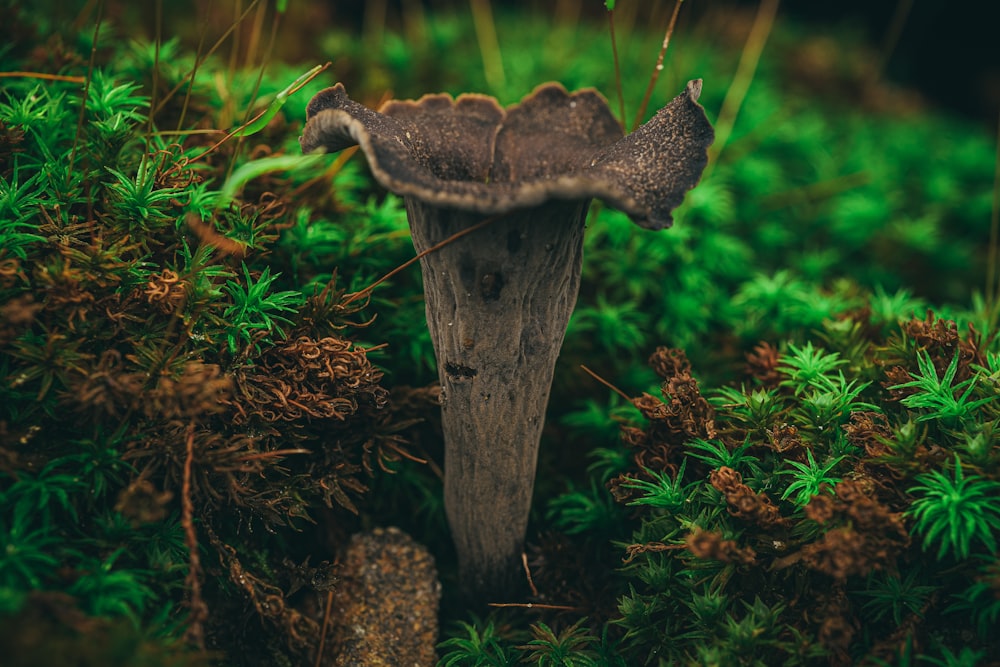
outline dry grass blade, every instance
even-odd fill
[[[707,179],[711,169],[726,145],[732,132],[735,121],[755,74],[760,58],[773,26],[780,0],[762,0],[742,53],[734,79],[728,90],[715,125],[715,142],[709,150],[709,164],[702,178]]]
[[[104,4],[102,0],[98,5],[86,79],[84,85],[74,142],[70,153],[66,184],[69,185],[83,127],[87,101],[89,94],[92,75],[94,70],[98,41],[103,15]]]
[[[996,327],[1000,306],[998,306],[998,295],[1000,295],[1000,284],[998,284],[998,262],[1000,262],[1000,113],[998,116],[995,165],[989,241],[985,292],[987,305],[991,314],[991,329]]]
[[[610,38],[612,48],[616,83],[616,89],[619,105],[619,122],[622,127],[623,131],[626,129],[625,122],[626,115],[625,108],[619,54],[616,37],[614,17],[614,10],[609,10],[607,14]]]
[[[472,17],[484,64],[484,75],[487,83],[491,90],[498,91],[503,87],[505,80],[504,69],[491,6],[489,0],[470,0]]]
[[[69,82],[83,84],[87,82],[87,78],[78,76],[58,75],[38,72],[18,71],[12,71],[10,72],[0,72],[0,78],[32,78],[44,80]]]

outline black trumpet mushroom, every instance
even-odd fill
[[[593,89],[569,93],[558,83],[542,84],[519,103],[503,109],[494,98],[480,95],[427,95],[416,101],[391,101],[375,112],[351,100],[340,83],[319,93],[309,102],[301,149],[336,151],[359,144],[376,182],[404,199],[414,247],[421,252],[476,224],[481,227],[421,258],[428,326],[438,363],[445,453],[445,506],[459,560],[464,593],[480,601],[509,597],[516,586],[532,495],[538,448],[555,365],[580,286],[585,219],[593,197],[626,213],[639,227],[657,231],[672,224],[672,211],[700,178],[715,133],[697,101],[703,84],[696,79],[643,126],[625,136],[603,97]]]

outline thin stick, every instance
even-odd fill
[[[31,78],[55,81],[61,81],[73,83],[87,83],[86,77],[78,76],[57,75],[45,73],[25,71],[12,71],[10,72],[0,72],[0,78]]]
[[[207,31],[208,21],[206,16],[203,20],[199,21],[201,25],[199,32],[199,41],[196,53],[195,61],[190,74],[191,79],[191,83],[186,90],[184,100],[182,104],[177,126],[177,131],[180,132],[184,126],[185,121],[194,87],[194,81],[201,63],[201,55],[207,35]],[[195,10],[199,12],[207,11],[200,3]]]
[[[616,87],[619,105],[619,124],[621,125],[623,132],[626,131],[626,116],[622,80],[620,66],[619,54],[617,44],[614,19],[614,9],[607,11],[610,39],[612,48],[616,82]]]
[[[239,460],[245,462],[256,460],[263,460],[281,457],[293,454],[308,454],[312,452],[312,450],[298,448],[300,449],[291,449],[277,450],[265,452],[260,452],[256,454],[242,456]]]
[[[623,391],[601,377],[595,372],[590,369],[586,366],[581,364],[581,368],[592,377],[600,383],[616,393],[631,403],[633,402],[633,398],[629,396]]]
[[[324,616],[315,664],[315,667],[319,667],[322,663],[322,659],[326,636],[331,616],[333,597],[333,589],[328,591],[325,608]]]
[[[357,292],[347,295],[341,305],[347,305],[367,295],[377,286],[412,265],[419,260],[431,253],[438,250],[467,235],[491,224],[504,216],[497,215],[462,230],[421,252],[383,276],[367,287]]]
[[[533,603],[488,603],[488,607],[499,608],[513,608],[536,609],[571,611],[582,611],[582,608],[568,605],[557,605]]]
[[[897,0],[896,8],[885,37],[879,59],[872,71],[870,79],[873,84],[881,78],[885,67],[894,51],[913,5],[913,0]]]
[[[155,0],[155,31],[154,60],[152,74],[152,84],[150,100],[150,106],[152,107],[155,101],[159,86],[159,76],[160,50],[162,38],[162,0]],[[152,139],[155,115],[150,113],[147,120],[147,127],[145,139],[145,149],[147,154],[151,152],[150,148]]]
[[[253,21],[253,27],[250,32],[249,40],[246,51],[246,56],[243,64],[248,67],[254,64],[255,57],[259,51],[259,45],[263,22],[266,15],[267,6],[267,2],[262,2],[259,5]],[[267,65],[274,40],[272,35],[271,43],[268,47],[266,53],[261,59],[260,63],[262,68]],[[272,34],[273,32],[280,14],[276,14],[275,20],[272,24]],[[255,90],[252,97],[255,97],[257,91]],[[257,85],[259,88],[259,80]]]
[[[97,46],[103,15],[104,4],[102,0],[98,5],[97,13],[87,74],[85,79],[83,93],[80,105],[80,109],[76,131],[72,148],[71,150],[67,172],[67,187],[71,177],[74,165],[79,142],[84,122],[86,108],[92,76],[95,64]]]
[[[994,319],[1000,312],[1000,307],[998,307],[998,293],[1000,286],[997,282],[997,266],[1000,259],[1000,114],[998,118],[995,167],[988,252],[986,287],[986,302],[988,307],[993,313]]]
[[[534,597],[539,597],[539,592],[533,581],[528,563],[527,556],[523,551],[521,555],[522,565],[533,596]]]
[[[74,33],[80,32],[86,22],[89,15],[93,10],[94,6],[102,0],[87,0],[86,4],[80,11],[72,23],[70,30]]]
[[[230,52],[229,57],[228,72],[235,73],[239,62],[239,52],[241,44],[241,31],[237,30],[233,32],[232,39],[230,43]],[[233,5],[235,16],[234,23],[242,23],[242,18],[247,15],[241,14],[240,7],[242,0],[236,0]]]
[[[663,63],[665,54],[672,36],[683,0],[676,0],[673,12],[667,28],[664,37],[658,56],[656,64],[652,73],[643,99],[632,126],[633,131],[641,124],[644,117],[655,86],[664,67]]]
[[[195,422],[191,421],[188,426],[186,440],[186,451],[183,474],[181,501],[182,505],[182,525],[189,554],[189,570],[185,584],[190,587],[191,594],[190,605],[191,610],[190,623],[185,633],[188,639],[193,640],[200,648],[204,648],[204,635],[202,623],[207,614],[207,608],[201,596],[200,567],[200,558],[196,533],[193,520],[194,509],[191,494],[191,483],[193,456]]]
[[[703,181],[707,179],[709,172],[721,153],[730,136],[737,116],[753,79],[764,47],[771,31],[780,0],[762,0],[740,59],[734,79],[728,90],[715,125],[715,141],[709,150],[709,164],[702,176]]]

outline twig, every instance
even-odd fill
[[[586,366],[581,364],[581,368],[593,378],[631,403],[632,403],[634,399],[608,381],[604,379]]]
[[[527,557],[526,553],[522,552],[521,557],[523,567],[527,580],[532,592],[532,596],[537,598],[539,596],[539,592],[533,581],[528,563]]]
[[[687,548],[687,543],[668,545],[657,541],[642,544],[638,543],[626,546],[626,557],[623,558],[623,564],[631,563],[640,553],[670,551],[679,550]]]
[[[377,286],[415,263],[429,254],[442,248],[467,235],[499,220],[503,215],[498,215],[486,219],[481,222],[466,228],[454,234],[421,252],[383,276],[367,287],[357,292],[347,295],[341,305],[346,305],[366,296]]]
[[[315,667],[320,667],[322,660],[326,637],[331,616],[333,597],[333,591],[331,588],[327,594],[324,616],[322,626],[315,664]]]
[[[162,37],[162,0],[156,0],[154,13],[155,19],[154,56],[152,71],[152,83],[149,106],[152,107],[156,100],[156,96],[159,90],[160,56]],[[145,151],[147,154],[151,152],[151,145],[152,135],[155,124],[155,115],[151,112],[147,119],[147,127],[144,139],[145,143]]]
[[[245,130],[270,113],[274,114],[277,111],[273,109],[275,102],[271,104],[255,116],[228,133],[216,143],[198,155],[189,159],[188,164],[192,164],[208,155],[235,136],[241,135]],[[289,87],[278,94],[283,95],[282,100],[286,99],[299,90],[317,76],[331,66],[331,61],[323,65],[314,67],[307,74],[300,77]]]
[[[557,605],[534,603],[488,603],[487,606],[495,608],[513,608],[538,609],[568,611],[583,611],[582,607],[571,606],[567,605]]]
[[[25,71],[12,71],[10,72],[0,72],[0,78],[31,78],[56,81],[61,81],[75,83],[86,83],[86,77],[77,76],[59,75],[45,73]]]
[[[195,424],[193,420],[188,424],[186,439],[186,453],[183,474],[181,504],[182,502],[182,525],[185,535],[185,542],[189,552],[189,571],[185,581],[191,592],[189,605],[191,610],[188,627],[185,632],[185,638],[193,642],[200,648],[204,649],[204,631],[202,623],[208,614],[207,606],[201,596],[200,567],[200,558],[197,537],[193,521],[194,510],[191,495],[191,481],[193,458]]]
[[[270,60],[282,14],[278,13],[272,22],[269,43],[262,58],[258,74],[244,118],[245,122],[241,126],[237,139],[236,148],[232,153],[225,174],[225,181],[230,178],[236,166],[238,154],[245,137],[243,130],[250,125],[250,112],[257,99],[264,74]],[[254,27],[250,34],[250,42],[247,49],[246,65],[252,62],[252,57],[258,50],[259,35],[267,6],[266,2],[260,4],[254,20]],[[270,105],[254,118],[256,119],[263,118],[270,110]],[[319,69],[305,81],[310,80],[323,69]],[[293,91],[298,89],[302,86],[293,86]]]
[[[880,79],[888,62],[898,43],[902,31],[913,5],[913,0],[898,0],[890,25],[887,30],[879,57],[871,71],[870,82],[875,83]]]
[[[207,35],[208,20],[204,19],[197,21],[200,25],[198,46],[196,52],[194,64],[190,73],[192,84],[187,89],[182,103],[177,125],[178,134],[184,126],[194,87],[194,81],[201,63],[201,55]],[[197,12],[207,11],[200,3],[196,8]]]
[[[655,86],[664,67],[663,63],[665,54],[672,36],[683,0],[676,0],[673,12],[667,28],[664,37],[658,56],[656,64],[652,73],[643,99],[633,123],[632,130],[634,131],[641,124],[644,117]]]
[[[79,142],[82,132],[92,76],[95,64],[98,41],[103,15],[104,4],[101,0],[98,4],[96,20],[92,41],[91,51],[83,91],[75,136],[68,163],[66,184],[69,185],[74,165]]]

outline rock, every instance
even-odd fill
[[[331,664],[337,667],[433,667],[437,660],[435,649],[438,630],[438,611],[441,589],[433,559],[428,550],[398,528],[379,528],[353,537],[343,558],[339,584],[335,587],[332,611],[333,628],[329,637],[335,657]]]

